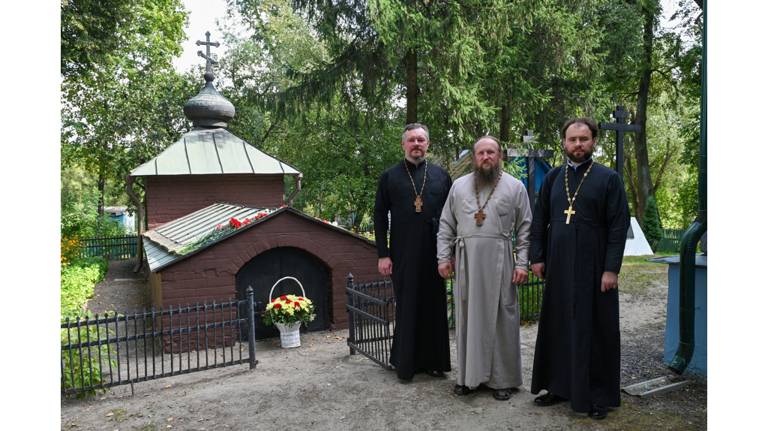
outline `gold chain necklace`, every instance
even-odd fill
[[[566,195],[569,205],[568,209],[563,211],[567,216],[566,220],[566,224],[569,224],[571,216],[577,212],[572,208],[581,187],[589,173],[595,161],[592,161],[586,171],[584,175],[578,185],[573,197],[570,196],[568,177],[568,164],[565,165],[564,179],[565,183]]]
[[[476,173],[474,179],[475,194],[478,210],[475,214],[474,217],[476,221],[476,226],[481,227],[486,217],[486,215],[483,210],[487,205],[491,198],[503,174],[503,170],[500,169],[500,171],[485,202],[481,207],[480,203],[479,192],[478,186],[477,175]]]
[[[425,170],[421,190],[417,192],[414,180],[407,165],[407,162],[404,158],[404,166],[407,173],[412,184],[413,190],[415,194],[415,198],[414,202],[415,212],[420,213],[422,212],[423,202],[422,196],[425,186],[427,180],[427,176],[428,168],[427,160],[424,161],[425,165]]]

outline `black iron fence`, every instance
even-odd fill
[[[393,288],[390,280],[384,280],[366,283],[355,283],[352,275],[349,273],[346,286],[349,335],[347,342],[350,350],[350,355],[360,353],[385,368],[393,368],[389,363],[390,352],[394,333],[394,324],[395,300]]]
[[[84,258],[87,257],[105,257],[110,260],[125,260],[137,257],[138,236],[133,236],[103,237],[85,238],[80,240],[78,257]]]
[[[524,284],[518,285],[517,289],[520,315],[521,322],[531,322],[538,321],[540,314],[543,297],[545,282],[529,272],[528,279]]]
[[[365,283],[355,283],[351,273],[347,280],[347,306],[349,326],[349,335],[347,341],[351,355],[360,353],[383,367],[391,369],[389,362],[389,356],[394,335],[395,298],[391,280],[383,280]],[[530,322],[538,320],[540,313],[543,296],[544,282],[529,272],[528,281],[517,288],[521,322]],[[453,288],[453,280],[446,281],[448,323],[450,328],[455,327],[455,314]]]
[[[74,321],[68,319],[61,324],[61,391],[63,396],[80,395],[120,385],[133,384],[139,382],[222,367],[249,363],[252,370],[258,362],[255,358],[255,320],[258,315],[254,312],[253,291],[249,288],[246,299],[221,303],[190,305],[123,315],[114,314]]]

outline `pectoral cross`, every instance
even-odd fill
[[[483,223],[486,217],[486,216],[482,209],[477,211],[474,216],[476,223],[477,226],[482,226]]]
[[[576,212],[576,211],[572,209],[572,205],[569,205],[568,209],[567,209],[563,211],[567,216],[566,220],[566,224],[569,224],[571,216],[572,214],[573,216]]]
[[[422,212],[423,202],[421,195],[417,195],[414,202],[415,210],[417,213],[421,213]]]

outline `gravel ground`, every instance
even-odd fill
[[[463,397],[451,394],[455,372],[440,380],[418,374],[411,384],[401,385],[392,371],[384,370],[360,355],[350,356],[345,342],[347,331],[319,332],[302,335],[302,347],[295,349],[281,349],[277,340],[258,341],[257,356],[260,362],[253,372],[244,364],[135,384],[133,395],[129,386],[118,387],[88,400],[63,399],[61,403],[61,430],[276,429],[297,428],[327,430],[348,429],[395,430],[452,429],[495,430],[499,429],[682,430],[706,430],[707,383],[705,379],[690,377],[691,383],[681,389],[644,398],[622,394],[622,406],[610,413],[606,420],[595,421],[573,412],[564,404],[546,408],[535,408],[529,386],[537,326],[533,324],[521,328],[524,386],[506,402],[495,401],[488,390]],[[622,384],[626,385],[670,374],[662,361],[666,299],[666,265],[626,263],[621,276]],[[140,309],[145,300],[146,285],[130,271],[130,264],[112,263],[106,280],[98,286],[89,308],[96,312],[114,309]]]

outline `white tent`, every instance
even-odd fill
[[[631,221],[624,251],[624,256],[635,256],[652,255],[654,254],[646,238],[635,217],[631,217]]]

